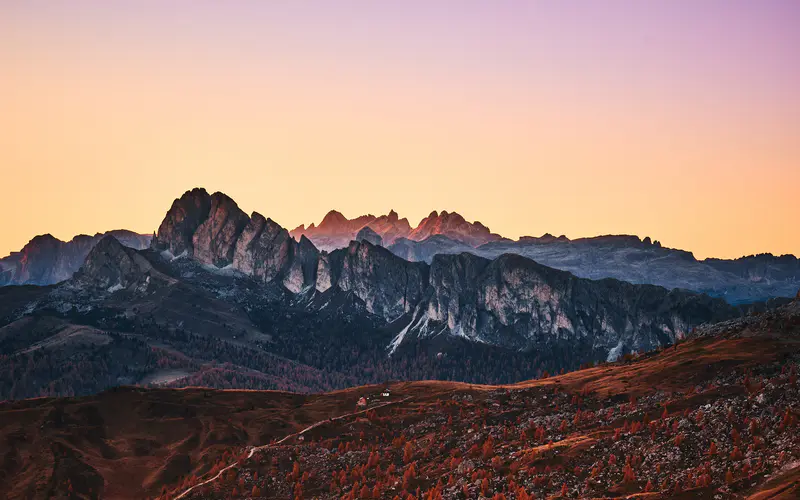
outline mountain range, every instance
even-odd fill
[[[434,211],[415,227],[393,210],[387,215],[365,215],[350,219],[332,209],[319,224],[300,225],[287,233],[296,241],[306,238],[317,250],[328,252],[347,247],[351,241],[367,241],[409,261],[431,263],[436,255],[470,253],[490,260],[509,253],[525,256],[543,265],[569,272],[579,277],[592,279],[613,278],[637,284],[651,284],[670,288],[682,288],[722,298],[732,304],[752,303],[776,297],[792,297],[800,286],[800,260],[792,255],[759,254],[733,259],[710,258],[698,260],[690,252],[664,247],[656,240],[628,235],[611,235],[575,239],[547,234],[540,237],[524,236],[515,241],[493,233],[480,222],[468,222],[458,212]],[[48,235],[36,236],[20,251],[0,260],[0,285],[28,284],[47,285],[63,281],[77,271],[91,248],[106,234],[112,234],[124,244],[137,249],[148,248],[151,236],[121,230],[87,236],[80,234],[67,243]],[[243,222],[243,214],[235,214]],[[279,227],[273,220],[268,223]]]
[[[693,293],[644,285],[637,286],[615,280],[591,281],[549,268],[515,254],[504,254],[491,260],[468,253],[435,255],[430,263],[408,261],[366,240],[352,241],[346,247],[328,252],[319,250],[304,234],[296,241],[286,229],[257,213],[248,216],[226,194],[192,190],[173,203],[151,244],[170,258],[181,254],[209,267],[233,270],[266,283],[278,283],[316,308],[343,297],[354,298],[370,313],[389,323],[406,324],[391,343],[392,351],[408,337],[428,337],[444,333],[483,343],[521,350],[529,349],[536,343],[564,339],[587,339],[593,349],[649,349],[684,336],[695,323],[734,313],[726,303]],[[448,227],[453,216],[446,214],[433,214],[413,231],[422,235]],[[454,228],[464,228],[463,219],[458,218]],[[691,303],[692,315],[685,313]],[[320,228],[330,227],[324,220]]]
[[[669,288],[683,288],[723,298],[733,304],[762,301],[774,297],[792,297],[800,286],[800,260],[792,255],[775,256],[767,253],[732,259],[709,258],[698,261],[691,252],[664,247],[658,240],[630,235],[609,235],[575,239],[547,234],[540,237],[524,236],[515,241],[493,233],[480,222],[469,222],[455,212],[433,212],[415,228],[392,211],[386,217],[369,215],[348,219],[338,212],[330,211],[318,226],[311,224],[307,229],[303,224],[289,233],[297,239],[304,235],[320,249],[329,251],[347,246],[350,241],[364,239],[387,248],[393,253],[407,260],[431,263],[435,255],[469,253],[490,259],[509,253],[522,255],[546,266],[570,272],[577,276],[591,279],[614,278],[636,284],[653,284]]]
[[[593,279],[613,278],[636,284],[652,284],[671,289],[682,288],[722,298],[732,304],[753,303],[775,297],[792,297],[800,285],[800,260],[792,255],[759,254],[733,259],[707,258],[699,261],[689,252],[662,246],[659,241],[630,235],[611,235],[574,239],[546,234],[540,237],[524,236],[515,241],[493,233],[480,222],[469,222],[456,212],[433,212],[415,227],[394,211],[382,216],[366,215],[350,219],[336,211],[330,211],[319,225],[300,226],[287,233],[298,243],[304,236],[319,251],[329,252],[348,247],[351,241],[367,241],[409,261],[431,263],[436,255],[469,253],[492,260],[504,254],[522,255],[548,267],[567,271],[579,277]],[[0,260],[0,285],[26,284],[47,285],[66,280],[79,268],[92,246],[106,233],[99,233],[91,237],[80,235],[68,242],[62,242],[49,235],[36,236],[20,251]],[[125,231],[111,231],[123,244],[138,249],[147,248],[152,237]],[[265,224],[278,228],[277,223],[262,217]],[[172,250],[182,252],[184,246],[173,244]],[[245,221],[246,214],[235,214],[239,221]]]
[[[434,255],[430,263],[409,261],[366,238],[330,252],[319,249],[303,234],[297,242],[285,228],[256,212],[247,216],[229,196],[194,188],[173,202],[146,250],[125,246],[113,235],[105,235],[93,246],[79,270],[70,279],[48,286],[9,286],[0,288],[0,355],[0,398],[91,393],[112,386],[131,383],[286,389],[309,392],[393,379],[442,379],[498,383],[511,382],[665,346],[691,334],[698,325],[734,318],[780,304],[780,299],[740,307],[698,292],[609,279],[591,280],[546,266],[511,252],[491,259],[468,253]],[[18,377],[21,365],[30,376]]]

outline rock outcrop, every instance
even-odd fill
[[[286,274],[283,280],[283,285],[290,291],[294,293],[298,293],[303,290],[314,285],[318,263],[319,252],[310,240],[302,236],[299,241],[291,247],[290,265]]]
[[[241,234],[236,244],[232,263],[234,268],[244,273],[258,278],[265,282],[269,282],[285,272],[290,266],[294,243],[288,231],[270,219],[264,218],[261,214],[254,212]]]
[[[470,245],[452,239],[443,235],[433,235],[421,241],[416,241],[405,238],[399,238],[391,245],[387,247],[391,252],[409,261],[431,262],[434,256],[441,254],[458,254],[464,252],[477,253],[475,249]]]
[[[267,283],[277,280],[294,294],[305,288],[314,286],[319,252],[308,239],[301,237],[299,242],[295,241],[286,229],[255,211],[249,218],[230,197],[220,192],[209,195],[204,189],[198,188],[187,192],[174,202],[161,225],[153,244],[154,250],[169,251],[174,258],[184,253],[198,262],[218,268],[229,267]],[[335,221],[336,215],[329,217]]]
[[[330,210],[317,227],[313,223],[307,228],[303,225],[299,226],[289,233],[297,240],[304,236],[311,240],[318,249],[328,251],[346,247],[356,236],[360,230],[377,219],[374,215],[370,214],[361,216],[351,220],[336,210]]]
[[[379,246],[383,246],[383,242],[382,237],[373,230],[368,226],[364,226],[358,233],[355,238],[356,241],[366,241],[374,245]]]
[[[428,265],[405,261],[383,248],[364,241],[352,241],[344,253],[338,279],[333,285],[343,292],[351,292],[365,303],[368,311],[387,320],[392,321],[413,309],[421,299],[428,283]]]

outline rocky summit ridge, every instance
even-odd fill
[[[290,252],[296,248],[287,240],[304,241],[303,249],[310,252],[309,242],[318,251],[331,252],[348,247],[351,241],[366,241],[385,248],[405,260],[431,264],[436,255],[455,255],[466,252],[492,260],[508,253],[522,255],[546,266],[569,272],[579,277],[593,279],[613,278],[631,283],[659,285],[669,289],[682,288],[721,298],[732,304],[747,304],[769,300],[774,297],[792,297],[800,286],[800,260],[792,255],[757,254],[734,259],[707,258],[699,261],[691,252],[664,246],[657,240],[630,235],[609,235],[572,239],[547,233],[539,237],[523,236],[515,241],[493,233],[479,221],[469,222],[457,212],[433,211],[415,227],[393,210],[381,216],[369,214],[350,219],[334,209],[328,212],[319,224],[301,225],[290,231],[258,213],[246,215],[232,199],[222,193],[210,194],[197,187],[176,200],[158,230],[161,235],[178,235],[159,247],[175,256],[190,255],[200,262],[217,267],[253,268],[252,273],[272,278],[278,274],[285,275]],[[106,232],[92,236],[81,235],[66,243],[48,235],[37,236],[20,251],[0,260],[0,286],[26,284],[47,285],[68,279],[80,266],[89,251]],[[150,236],[123,231],[111,231],[124,245],[139,249],[149,246]],[[295,266],[291,279],[293,288],[308,286],[307,272]],[[195,238],[213,240],[213,245],[195,252]],[[244,237],[234,245],[232,237],[239,233]]]
[[[319,249],[329,251],[347,246],[350,241],[359,239],[357,235],[362,231],[368,229],[381,237],[382,244],[388,246],[401,239],[420,241],[435,235],[443,235],[471,246],[478,246],[485,243],[502,240],[501,236],[490,232],[490,230],[478,221],[468,222],[458,213],[445,211],[439,212],[433,211],[416,226],[412,228],[407,218],[402,218],[392,209],[387,215],[375,216],[370,214],[348,219],[338,211],[331,210],[316,227],[313,223],[308,227],[300,225],[289,233],[298,240],[302,235],[310,239]]]

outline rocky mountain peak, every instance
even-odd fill
[[[393,210],[387,215],[377,217],[372,214],[363,215],[350,220],[339,212],[332,209],[317,227],[313,224],[306,227],[302,225],[289,232],[297,241],[302,235],[308,237],[318,249],[329,251],[339,248],[345,248],[352,240],[357,239],[358,233],[367,226],[374,232],[382,238],[383,244],[387,244],[399,237],[407,235],[411,229],[407,219],[400,219],[397,213]]]
[[[346,225],[349,221],[342,213],[335,210],[330,210],[324,217],[321,222],[319,226],[321,228],[333,228],[341,226]]]
[[[378,246],[382,246],[382,237],[368,226],[365,226],[360,230],[356,236],[355,241],[367,241],[372,244]]]
[[[427,217],[422,220],[419,225],[410,232],[408,238],[417,241],[421,241],[435,235],[443,235],[460,242],[476,247],[489,242],[502,239],[499,235],[491,233],[487,227],[480,223],[471,223],[467,221],[458,213],[444,210],[440,213],[434,211]]]
[[[152,243],[153,248],[159,250],[166,250],[176,256],[185,253],[190,256],[194,254],[193,236],[198,227],[208,218],[212,202],[211,197],[204,188],[195,188],[186,192],[179,198],[174,201],[158,229],[156,237]]]
[[[49,233],[44,234],[35,236],[23,247],[23,252],[27,249],[31,249],[44,246],[57,246],[64,242],[56,237]]]
[[[113,236],[107,235],[102,238],[89,253],[80,269],[75,275],[75,281],[90,288],[101,289],[111,292],[134,287],[147,287],[150,282],[150,274],[155,271],[149,261],[137,251],[123,245]]]

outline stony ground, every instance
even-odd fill
[[[300,438],[262,451],[228,471],[221,479],[193,492],[188,498],[399,498],[403,500],[449,498],[584,498],[637,496],[703,498],[739,498],[800,467],[800,393],[797,378],[800,355],[790,355],[760,366],[709,370],[710,376],[681,390],[593,391],[590,384],[574,384],[567,375],[531,385],[501,388],[462,387],[430,396],[421,395],[402,404],[315,428]],[[663,353],[649,359],[584,370],[621,372],[627,367],[655,362]],[[383,398],[377,389],[371,396],[371,405],[397,396]],[[692,351],[695,341],[671,349]],[[220,456],[217,469],[236,457]],[[186,486],[198,479],[187,478]]]

